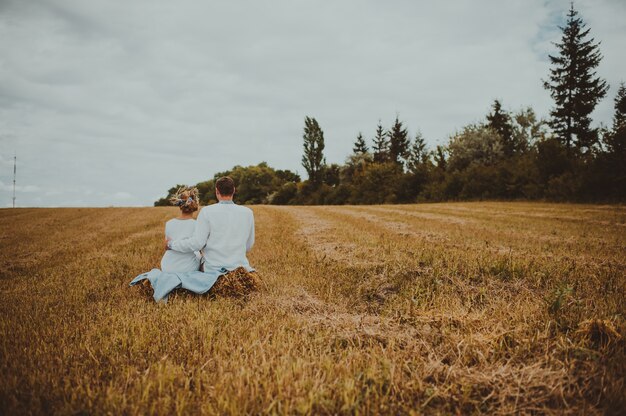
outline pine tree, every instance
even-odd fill
[[[369,149],[364,140],[361,132],[359,132],[355,141],[353,149],[353,153],[358,155],[361,154],[366,154],[369,150]]]
[[[626,85],[622,82],[615,98],[615,110],[613,122],[613,131],[626,127]]]
[[[587,40],[590,31],[571,4],[566,27],[559,27],[563,31],[561,42],[555,44],[559,52],[558,56],[549,56],[552,66],[550,73],[549,81],[544,81],[544,86],[550,93],[555,102],[555,106],[551,111],[552,118],[550,125],[560,140],[568,149],[575,145],[580,150],[589,149],[597,142],[598,130],[590,127],[591,120],[590,115],[600,100],[606,95],[608,88],[606,81],[597,76],[595,71],[602,58],[599,48],[599,43],[595,44],[593,38]]]
[[[622,82],[615,98],[615,113],[614,113],[612,130],[608,133],[607,144],[609,153],[616,155],[626,155],[626,85]]]
[[[604,136],[607,152],[603,157],[598,158],[599,166],[605,173],[602,183],[607,189],[603,191],[604,197],[610,197],[620,200],[626,200],[626,86],[622,82],[614,100],[615,106],[612,129],[606,132]]]
[[[409,150],[409,142],[408,133],[402,122],[401,122],[397,116],[393,125],[389,133],[389,156],[390,160],[399,165],[403,164],[402,160],[407,158]]]
[[[373,152],[374,154],[374,162],[380,163],[385,162],[389,160],[389,144],[388,133],[384,131],[380,119],[377,126],[376,134],[374,138]]]
[[[302,159],[302,165],[306,170],[310,181],[314,183],[320,183],[322,179],[321,177],[321,173],[325,164],[325,159],[323,155],[324,146],[324,139],[323,132],[315,118],[311,118],[307,116],[305,119],[304,136],[303,134],[304,144],[304,153]]]
[[[418,131],[413,142],[409,150],[409,155],[407,159],[407,166],[410,172],[416,172],[419,168],[419,167],[427,162],[431,154],[427,150],[425,140],[420,132]]]
[[[433,153],[433,157],[435,164],[440,170],[445,171],[447,168],[447,160],[446,155],[447,151],[445,147],[440,145],[438,145]]]
[[[513,128],[510,116],[508,112],[502,109],[501,103],[497,100],[495,100],[492,106],[492,112],[487,115],[488,126],[495,130],[500,136],[502,138],[504,154],[508,157],[512,156],[517,151],[513,138]]]

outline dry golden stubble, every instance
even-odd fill
[[[259,290],[263,287],[263,282],[258,272],[249,272],[242,266],[219,277],[213,287],[209,290],[209,294],[217,296],[240,298],[248,295]]]
[[[579,329],[575,332],[586,341],[587,341],[590,346],[597,349],[602,348],[609,348],[615,346],[622,341],[622,336],[617,331],[613,322],[608,320],[592,319],[582,321],[579,325]]]
[[[589,206],[542,204],[462,203],[465,225],[402,214],[402,210],[421,210],[422,206],[394,206],[395,213],[366,207],[254,207],[258,239],[249,259],[262,274],[265,289],[248,298],[184,296],[166,305],[155,304],[128,287],[128,280],[158,264],[164,221],[178,214],[176,208],[82,210],[78,217],[75,210],[1,211],[0,262],[9,275],[0,287],[0,409],[1,413],[229,413],[406,414],[412,411],[428,414],[486,413],[491,414],[610,414],[624,408],[624,270],[623,233],[599,223],[608,220],[604,212],[589,211]],[[462,204],[428,205],[427,213],[447,215]],[[511,220],[510,212],[529,211],[523,221]],[[563,217],[594,217],[588,224]],[[549,245],[532,235],[552,236]],[[493,249],[513,245],[512,252]]]

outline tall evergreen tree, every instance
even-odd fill
[[[575,145],[579,150],[590,149],[597,141],[598,131],[590,127],[591,120],[590,115],[600,100],[606,95],[608,88],[606,81],[597,76],[595,71],[602,58],[599,48],[599,43],[594,43],[594,38],[588,39],[589,30],[572,5],[568,14],[568,19],[565,27],[560,27],[563,33],[560,43],[554,43],[560,53],[556,56],[549,56],[552,65],[548,82],[544,80],[544,86],[550,93],[555,102],[555,106],[551,111],[552,118],[550,124],[559,139],[568,149]]]
[[[614,113],[612,130],[607,135],[607,145],[609,153],[616,155],[626,155],[626,85],[622,83],[615,98],[615,111]]]
[[[361,132],[359,132],[355,141],[353,149],[353,153],[358,155],[368,153],[369,149],[364,140]]]
[[[513,128],[510,115],[507,111],[503,110],[499,100],[494,100],[494,104],[492,106],[492,112],[487,115],[488,126],[495,130],[501,136],[503,144],[503,149],[505,156],[509,157],[513,155],[517,149],[516,148],[513,138]]]
[[[626,128],[626,85],[622,82],[619,87],[618,92],[615,98],[615,109],[613,121],[613,132]]]
[[[420,166],[426,163],[430,157],[430,153],[427,151],[426,144],[425,140],[420,132],[418,130],[409,150],[409,155],[407,159],[407,166],[410,172],[416,172]]]
[[[374,162],[382,163],[389,160],[389,142],[388,133],[383,129],[380,119],[377,126],[376,133],[374,139],[373,149],[374,157]]]
[[[445,147],[441,145],[438,145],[433,153],[433,157],[436,167],[444,172],[447,168],[447,161],[446,154],[447,152]]]
[[[389,133],[389,156],[390,160],[397,164],[401,165],[403,164],[402,160],[407,158],[409,151],[409,141],[407,129],[403,127],[403,123],[399,119],[397,115],[395,121]]]
[[[304,136],[303,134],[304,146],[304,153],[302,159],[302,165],[306,170],[310,181],[314,183],[320,183],[322,179],[322,171],[325,164],[325,159],[323,155],[324,146],[324,139],[323,132],[315,118],[307,117],[305,119]]]
[[[605,196],[609,196],[621,200],[626,200],[626,86],[622,82],[615,98],[615,109],[612,128],[604,135],[606,147],[608,151],[605,157],[598,158],[601,167],[605,172],[606,176],[602,179],[607,191]]]

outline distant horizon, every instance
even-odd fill
[[[580,202],[558,201],[515,199],[508,200],[500,199],[475,199],[471,200],[439,201],[422,201],[410,203],[401,203],[373,204],[365,205],[359,204],[355,205],[351,204],[343,205],[318,205],[302,204],[288,205],[292,206],[308,207],[313,206],[336,207],[340,206],[344,207],[353,206],[359,207],[376,206],[392,206],[415,205],[438,204],[442,205],[457,204],[504,203],[517,204],[523,203],[534,204],[569,205],[603,207],[601,206],[622,207],[626,206],[625,202],[607,202],[603,201],[591,202]],[[151,205],[120,206],[122,205],[96,206],[16,206],[15,208],[9,207],[0,207],[0,210],[37,209],[104,209],[157,208],[161,209],[170,208],[176,208],[173,206],[164,207]],[[266,206],[266,204],[243,204],[251,206]],[[200,205],[201,207],[206,206],[211,204]],[[237,202],[235,197],[235,204]]]

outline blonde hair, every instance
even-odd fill
[[[175,194],[170,199],[170,203],[175,206],[179,207],[183,213],[192,213],[198,210],[199,206],[199,193],[197,187],[190,187],[184,186],[179,188]]]

